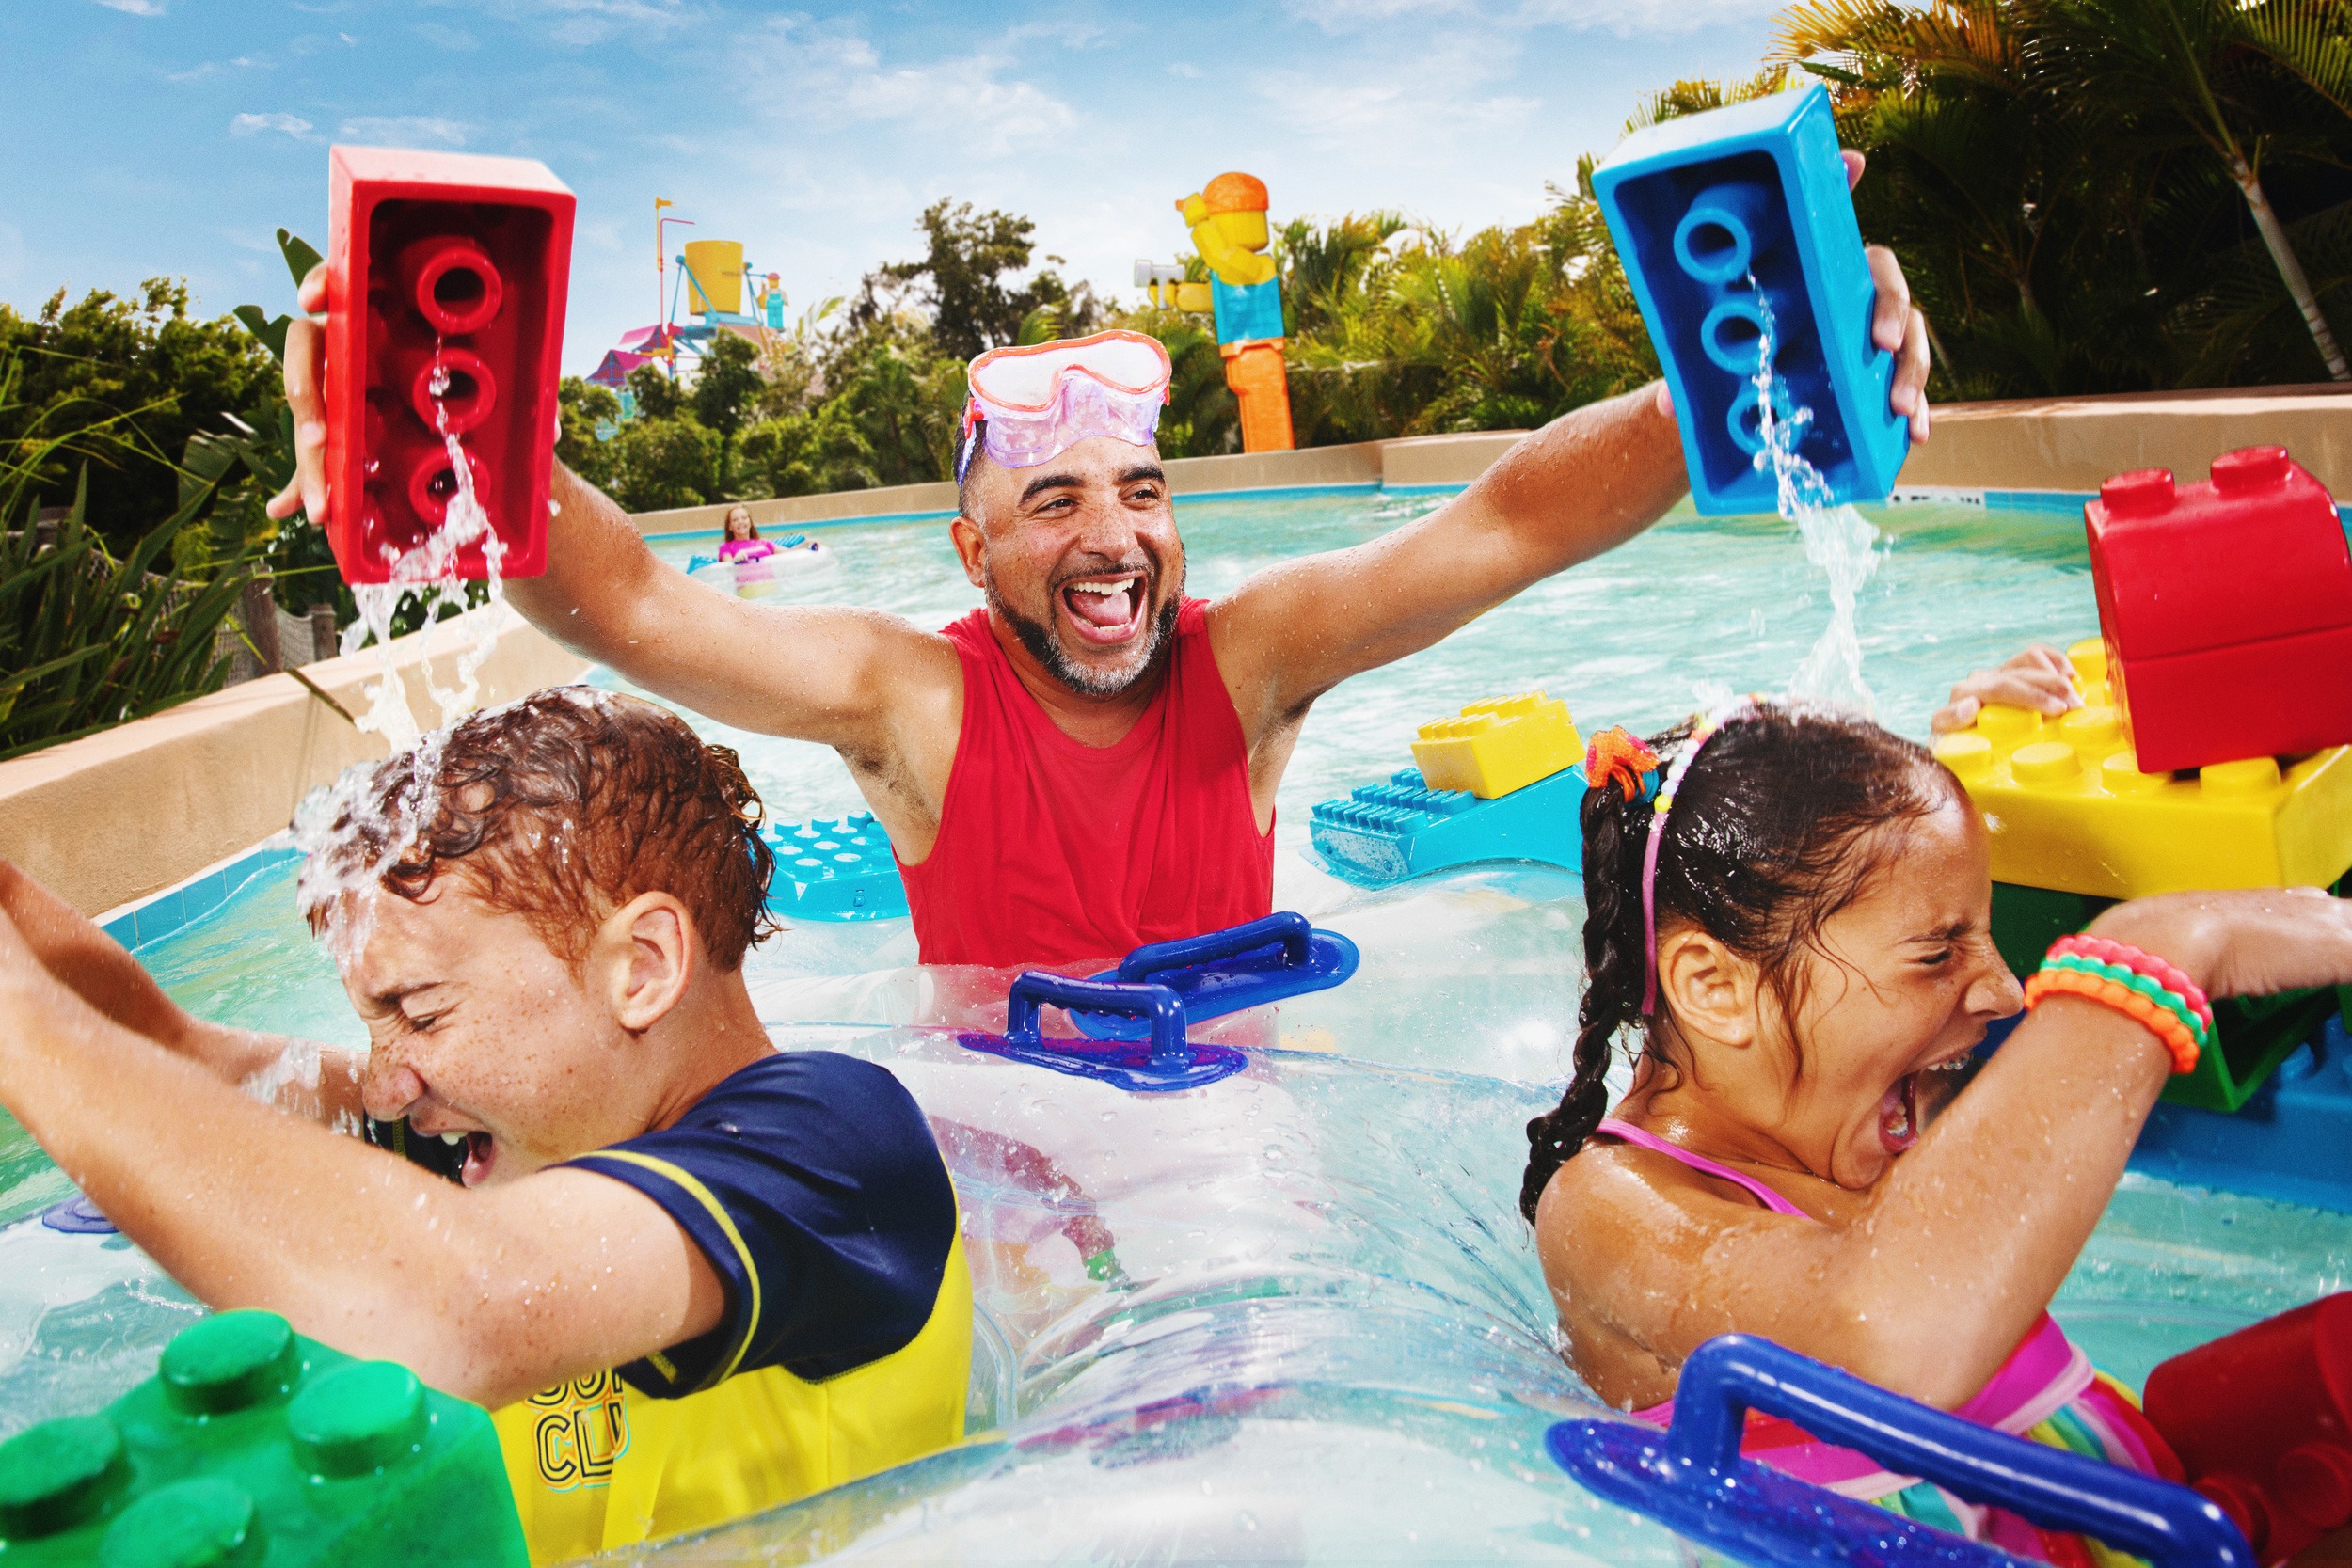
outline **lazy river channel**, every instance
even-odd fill
[[[1579,1492],[1542,1454],[1544,1427],[1594,1407],[1554,1350],[1551,1312],[1516,1203],[1526,1118],[1555,1101],[1573,1027],[1582,904],[1573,875],[1526,863],[1486,865],[1368,892],[1328,876],[1306,850],[1311,805],[1406,766],[1413,728],[1477,698],[1539,688],[1566,700],[1581,727],[1661,728],[1718,692],[1784,688],[1829,620],[1826,588],[1786,522],[1700,518],[1684,510],[1632,545],[1534,589],[1432,651],[1344,685],[1315,707],[1279,797],[1276,901],[1357,941],[1363,966],[1347,985],[1203,1031],[1254,1048],[1246,1072],[1199,1091],[1145,1097],[962,1051],[950,1027],[1002,1025],[1006,973],[919,968],[905,920],[795,927],[753,954],[746,973],[779,1046],[845,1050],[892,1066],[933,1116],[958,1180],[980,1310],[966,1446],[695,1540],[639,1551],[647,1560],[1060,1561],[1091,1563],[1679,1562],[1685,1550],[1666,1531]],[[2134,1384],[2173,1351],[2344,1286],[2352,1268],[2352,1217],[2129,1177],[2059,1296],[2056,1315],[2100,1364]],[[2077,514],[1923,503],[1876,510],[1883,557],[1859,597],[1859,637],[1882,721],[1915,735],[1953,679],[2041,637],[2061,644],[2096,629]],[[94,1408],[151,1371],[161,1345],[199,1309],[120,1238],[58,1234],[32,1216],[72,1190],[5,1116],[0,1120],[0,1437],[47,1417]],[[364,1037],[292,908],[292,865],[279,865],[139,955],[183,1003],[210,1017],[338,1041]],[[1193,594],[1215,596],[1266,562],[1367,539],[1441,502],[1371,492],[1180,501]],[[939,626],[977,604],[936,521],[824,529],[840,568],[784,595],[864,604]],[[700,725],[740,752],[775,820],[840,816],[860,804],[838,760],[819,748]],[[708,538],[659,542],[680,565]]]

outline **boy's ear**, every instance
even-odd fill
[[[691,916],[679,899],[668,893],[647,892],[629,901],[604,922],[594,938],[589,958],[592,979],[621,1027],[636,1034],[651,1027],[676,1006],[691,979],[696,959],[694,933]]]
[[[1740,1050],[1756,1043],[1758,1034],[1756,1004],[1761,978],[1756,964],[1733,953],[1718,940],[1700,929],[1687,927],[1661,935],[1659,941],[1660,995],[1685,1037],[1697,1037]]]

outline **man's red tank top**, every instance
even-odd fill
[[[1117,958],[1139,944],[1191,936],[1263,916],[1271,911],[1273,836],[1256,828],[1243,729],[1211,652],[1204,600],[1184,600],[1159,689],[1130,733],[1110,747],[1089,747],[1064,734],[1021,684],[981,609],[943,629],[959,651],[965,683],[961,726],[934,848],[922,863],[901,867],[922,962],[1012,967]]]

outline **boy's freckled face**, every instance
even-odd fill
[[[487,909],[459,879],[443,876],[418,903],[384,892],[376,897],[373,931],[358,962],[343,975],[345,990],[372,1036],[364,1095],[370,1116],[388,1120],[406,1116],[420,1135],[461,1134],[469,1144],[464,1177],[468,1186],[506,1181],[643,1130],[628,1120],[635,1098],[620,1080],[628,1037],[571,967],[548,948],[525,918]]]
[[[1982,821],[1957,799],[1899,830],[1901,841],[1858,898],[1824,924],[1820,953],[1811,955],[1797,1014],[1804,1079],[1790,1089],[1791,1117],[1804,1128],[1804,1145],[1827,1153],[1827,1173],[1848,1189],[1865,1188],[1882,1178],[1920,1133],[1921,1101],[1937,1088],[1931,1069],[1964,1060],[1992,1023],[2022,1006],[2022,990],[1991,941],[1989,845]]]

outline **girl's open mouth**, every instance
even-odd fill
[[[1122,577],[1088,578],[1064,584],[1058,594],[1069,619],[1084,641],[1100,646],[1112,646],[1131,639],[1138,631],[1143,618],[1146,580],[1141,572]]]
[[[1900,1155],[1915,1143],[1920,1129],[1917,1103],[1918,1074],[1915,1072],[1899,1079],[1882,1100],[1879,1132],[1882,1145],[1890,1155]]]

